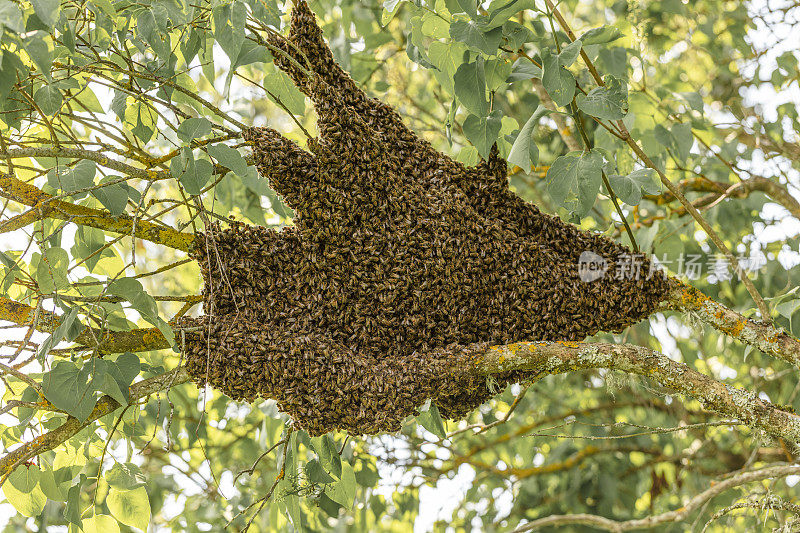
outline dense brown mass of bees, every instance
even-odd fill
[[[362,434],[398,430],[402,420],[431,397],[446,417],[461,417],[492,396],[484,380],[452,368],[458,354],[479,352],[490,344],[527,340],[580,340],[601,330],[616,331],[647,317],[669,289],[666,277],[615,280],[611,275],[587,284],[578,277],[578,256],[589,249],[614,264],[628,250],[603,237],[584,232],[525,203],[508,189],[505,163],[494,149],[488,160],[471,169],[450,159],[413,134],[390,107],[365,95],[335,62],[309,7],[300,1],[293,11],[290,38],[275,36],[270,41],[298,63],[276,54],[275,61],[312,100],[319,116],[319,137],[304,150],[271,129],[254,127],[243,134],[251,144],[260,173],[296,212],[295,226],[277,230],[234,223],[229,229],[210,227],[195,251],[205,282],[205,333],[187,342],[187,367],[199,382],[207,382],[236,399],[272,398],[304,428],[315,435],[336,428]],[[518,374],[497,377],[502,384],[526,377]]]

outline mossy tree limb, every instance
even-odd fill
[[[59,199],[48,194],[36,187],[7,174],[0,174],[0,195],[33,209],[4,222],[0,229],[0,233],[16,230],[44,218],[67,220],[76,224],[96,228],[113,233],[131,236],[182,251],[190,251],[196,237],[192,234],[182,232],[172,228],[137,219],[125,214],[115,216],[106,211],[79,205]]]
[[[655,351],[644,347],[628,344],[560,342],[524,342],[503,346],[490,347],[482,356],[476,357],[473,364],[477,372],[487,376],[499,374],[513,370],[524,370],[534,372],[536,380],[544,376],[592,368],[616,370],[651,378],[669,390],[695,398],[707,409],[726,417],[735,418],[748,427],[761,430],[774,437],[783,439],[796,447],[800,442],[800,416],[760,399],[753,392],[729,386]]]
[[[482,349],[477,356],[468,356],[452,361],[449,370],[454,376],[488,377],[515,371],[534,372],[533,381],[546,376],[589,369],[616,370],[653,379],[670,391],[695,398],[707,409],[726,417],[735,419],[751,429],[763,431],[794,448],[800,443],[800,417],[761,399],[751,392],[728,386],[648,348],[627,344],[564,342],[523,342]],[[69,417],[64,424],[10,452],[0,460],[0,476],[5,476],[17,465],[58,446],[101,417],[121,407],[120,403],[104,395],[97,403],[86,422]],[[130,389],[131,403],[168,388],[188,381],[192,378],[183,366],[169,372],[134,384]],[[393,376],[386,376],[387,383]]]
[[[170,348],[170,345],[158,328],[140,328],[127,331],[105,331],[95,328],[85,328],[74,340],[77,350],[92,350],[102,355],[129,352],[138,352]],[[55,313],[41,310],[37,317],[35,308],[0,295],[0,319],[24,327],[32,326],[38,331],[51,334],[58,326],[61,320],[61,316]]]
[[[669,308],[682,313],[690,313],[705,323],[725,334],[776,358],[783,360],[796,367],[800,367],[800,341],[786,332],[767,323],[750,319],[704,295],[700,290],[682,283],[672,291],[666,304]]]

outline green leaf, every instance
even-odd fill
[[[342,463],[336,445],[331,437],[327,435],[322,436],[311,439],[313,449],[318,455],[320,463],[325,470],[331,473],[339,479],[342,475]]]
[[[598,28],[594,28],[587,31],[579,38],[583,43],[584,46],[611,42],[622,37],[622,33],[615,27],[605,25]]]
[[[692,109],[701,113],[703,112],[704,106],[702,97],[699,93],[695,92],[685,92],[680,94],[686,101]]]
[[[608,178],[612,189],[618,198],[628,205],[638,205],[642,198],[641,191],[632,180],[626,176],[616,175],[610,175]]]
[[[319,484],[327,484],[332,483],[336,480],[332,476],[325,471],[318,460],[314,459],[307,462],[304,469],[306,475],[311,482]]]
[[[42,378],[42,390],[45,398],[56,407],[65,411],[80,421],[86,420],[93,409],[95,404],[93,379],[90,380],[89,375],[90,368],[88,364],[79,369],[72,361],[58,361],[51,371],[44,374]]]
[[[134,104],[127,107],[125,113],[125,120],[135,127],[130,130],[136,137],[144,143],[149,142],[155,132],[157,117],[154,111],[148,105],[141,101],[136,101]]]
[[[647,194],[657,194],[661,192],[661,183],[656,172],[653,169],[647,168],[632,171],[627,177],[637,184],[642,191]]]
[[[535,8],[535,0],[494,0],[488,8],[489,15],[488,19],[484,24],[487,29],[499,27],[506,23],[511,17],[524,10]]]
[[[275,28],[279,28],[280,26],[282,13],[278,7],[276,0],[248,0],[248,4],[250,7],[255,18],[264,23]]]
[[[139,487],[135,489],[123,491],[115,488],[111,488],[106,499],[106,503],[111,513],[120,523],[146,531],[150,521],[150,515],[151,511],[149,501],[145,487]]]
[[[189,194],[194,195],[199,195],[205,185],[211,177],[213,173],[213,167],[209,161],[203,159],[195,160],[192,151],[188,148],[184,146],[180,157],[174,157],[170,164],[170,170],[173,176],[177,178]]]
[[[534,35],[530,30],[518,23],[513,21],[507,21],[502,27],[503,37],[507,42],[508,48],[515,51],[519,49],[522,45],[535,39]]]
[[[52,64],[52,60],[51,53],[44,39],[47,35],[45,32],[40,31],[28,36],[24,41],[24,46],[26,51],[34,63],[41,74],[50,82],[52,82],[51,70]]]
[[[489,91],[495,92],[505,84],[512,71],[513,65],[512,63],[504,58],[498,59],[491,59],[485,62],[484,68],[486,84]]]
[[[69,257],[66,251],[58,247],[47,248],[39,261],[37,265],[35,278],[39,286],[39,290],[43,293],[48,294],[60,289],[65,289],[69,287],[69,281],[67,276],[67,272],[69,264]]]
[[[85,226],[79,226],[76,231],[75,236],[75,243],[71,249],[74,260],[83,260],[83,265],[91,272],[93,272],[98,262],[104,257],[114,257],[114,253],[112,249],[106,248],[105,233],[101,230]]]
[[[458,68],[454,76],[454,89],[455,95],[464,107],[474,115],[481,117],[487,116],[488,110],[488,102],[486,98],[486,88],[483,58],[479,57],[477,61],[469,63],[462,63]]]
[[[454,95],[454,86],[453,77],[459,65],[467,47],[462,43],[453,42],[445,43],[435,41],[430,44],[427,51],[429,58],[436,68],[433,72],[437,80],[448,93]]]
[[[8,501],[20,514],[30,517],[35,517],[41,514],[47,501],[47,499],[42,491],[39,487],[35,487],[31,492],[24,493],[15,488],[13,484],[9,483],[5,483],[2,488],[3,493]]]
[[[189,22],[184,4],[179,0],[155,0],[153,3],[154,8],[163,8],[167,15],[167,17],[173,28],[179,27]]]
[[[472,20],[468,21],[456,20],[450,26],[450,35],[454,40],[465,43],[470,47],[490,55],[496,54],[502,37],[502,28],[498,27],[485,32]]]
[[[336,502],[332,500],[323,492],[319,497],[316,502],[320,509],[324,512],[330,517],[335,519],[338,518],[340,509],[342,509],[342,506]]]
[[[93,386],[96,390],[107,394],[123,405],[127,404],[128,400],[128,388],[123,386],[115,379],[113,375],[109,374],[109,366],[114,364],[102,359],[94,359],[87,363],[91,369],[92,375],[97,377],[92,380]]]
[[[446,433],[443,422],[439,412],[438,408],[434,402],[430,402],[427,410],[421,410],[419,415],[416,418],[417,422],[423,427],[441,439],[446,438]]]
[[[571,66],[575,61],[580,53],[582,46],[581,40],[576,40],[564,47],[558,55],[558,60],[561,65],[565,67]]]
[[[490,150],[492,146],[496,141],[501,128],[502,112],[499,110],[494,110],[489,117],[480,118],[472,114],[468,115],[463,124],[463,131],[468,140],[477,148],[479,153],[482,158],[487,159]]]
[[[401,5],[404,0],[385,0],[382,5],[383,7],[383,11],[381,17],[381,25],[386,26],[394,17],[399,9]]]
[[[512,71],[506,81],[510,83],[515,81],[526,80],[533,78],[542,79],[542,70],[537,66],[525,58],[520,58],[512,65]]]
[[[80,103],[79,109],[87,108],[86,109],[95,113],[105,113],[105,110],[103,106],[99,101],[96,95],[92,89],[88,87],[83,87],[77,95],[75,95],[75,100]]]
[[[43,492],[48,499],[55,501],[66,501],[68,496],[69,489],[71,485],[72,469],[68,467],[66,468],[60,468],[54,471],[50,468],[45,468],[41,473],[39,483]]]
[[[121,121],[125,120],[125,113],[127,106],[127,94],[122,91],[115,90],[113,99],[110,107]]]
[[[93,375],[101,376],[95,380],[96,385],[96,389],[109,395],[123,405],[127,404],[129,400],[129,388],[133,379],[139,373],[140,363],[138,357],[129,352],[120,356],[116,361],[112,361],[104,359],[100,360],[93,360]]]
[[[234,64],[238,56],[245,38],[245,21],[247,14],[244,4],[237,2],[232,3],[234,4],[215,7],[212,12],[214,24],[214,34],[216,41],[228,56],[232,64]]]
[[[675,142],[676,156],[682,161],[686,161],[690,154],[691,149],[694,143],[691,124],[687,122],[683,123],[676,123],[671,127],[670,132]]]
[[[146,485],[146,478],[139,467],[132,463],[115,463],[113,467],[104,474],[104,478],[110,487],[123,491],[135,489]]]
[[[51,349],[65,339],[72,340],[82,331],[83,327],[79,321],[76,325],[75,322],[79,309],[77,306],[71,308],[68,312],[64,313],[61,318],[59,324],[47,339],[41,344],[38,354],[39,361],[44,361],[44,357],[48,354]],[[75,324],[77,327],[73,327]]]
[[[576,98],[576,103],[579,109],[587,114],[600,119],[617,120],[624,118],[628,111],[628,103],[627,86],[619,79],[613,76],[607,75],[604,80],[606,85],[602,87],[593,88],[587,95],[579,94]]]
[[[360,462],[361,468],[355,472],[355,477],[358,484],[364,487],[374,487],[380,479],[380,476],[377,470],[376,466],[372,460],[364,460]]]
[[[174,333],[167,323],[162,320],[158,315],[157,306],[155,300],[143,290],[141,283],[137,280],[132,278],[121,278],[108,285],[107,292],[112,295],[118,296],[125,299],[130,302],[133,308],[140,313],[143,318],[158,328],[170,344],[174,344]]]
[[[60,0],[31,0],[36,14],[40,20],[50,27],[54,27],[55,23],[59,20],[60,12]]]
[[[473,19],[477,18],[477,8],[475,0],[445,0],[445,4],[448,10],[452,14],[465,13]]]
[[[243,66],[258,62],[266,63],[271,60],[271,56],[267,48],[247,39],[243,44],[238,57],[235,63],[236,67]]]
[[[32,465],[22,464],[12,471],[7,480],[12,485],[21,492],[26,494],[32,492],[38,485],[40,477],[40,471],[38,466]]]
[[[782,316],[791,321],[793,315],[800,307],[800,299],[792,299],[787,301],[782,302],[775,307],[775,310]]]
[[[130,302],[133,308],[137,311],[147,320],[153,320],[157,315],[157,306],[155,300],[145,292],[142,285],[138,280],[131,278],[122,278],[114,281],[108,285],[107,292],[111,295],[117,296]]]
[[[106,515],[95,515],[91,517],[83,519],[81,527],[83,533],[118,533],[121,531],[117,521],[112,516]]]
[[[152,8],[141,10],[138,14],[136,25],[137,35],[150,46],[158,58],[163,62],[167,62],[171,54],[170,40],[168,34],[160,26],[156,17],[156,12]]]
[[[115,369],[110,369],[122,387],[128,388],[136,377],[140,372],[142,368],[142,364],[139,358],[135,353],[126,352],[122,354],[114,361],[115,365]]]
[[[343,462],[340,480],[333,485],[332,490],[327,494],[331,499],[349,510],[352,506],[354,501],[356,488],[356,482],[353,467],[347,462]]]
[[[71,487],[68,492],[67,502],[64,511],[64,518],[71,523],[80,526],[81,522],[81,502],[80,497],[81,491],[81,487],[86,480],[86,474],[80,474],[80,481]]]
[[[98,7],[104,13],[108,16],[112,18],[116,16],[117,12],[110,0],[91,0],[91,3]]]
[[[508,158],[508,162],[518,166],[528,174],[538,161],[539,153],[538,148],[533,141],[533,132],[541,117],[549,112],[547,109],[540,105],[522,127],[518,135],[511,148]]]
[[[247,164],[245,160],[237,150],[226,145],[222,144],[215,144],[207,147],[209,155],[215,159],[218,163],[232,171],[239,176],[244,176],[247,171]]]
[[[556,104],[563,107],[569,105],[575,92],[575,80],[572,74],[563,67],[559,61],[559,57],[552,54],[547,48],[542,51],[543,72],[542,77],[542,83],[545,89]]]
[[[547,173],[546,179],[548,192],[555,202],[568,208],[581,218],[590,210],[594,203],[602,181],[601,173],[603,160],[599,152],[594,149],[588,152],[574,151],[556,159]]]
[[[59,109],[63,100],[61,91],[52,85],[45,85],[37,90],[34,95],[34,100],[39,107],[46,115],[51,116],[55,114]]]
[[[117,216],[124,212],[129,198],[129,192],[121,183],[111,184],[92,190],[91,193],[112,215]],[[114,177],[104,178],[104,181],[114,179]]]
[[[48,184],[55,189],[59,189],[66,193],[70,193],[93,186],[97,168],[94,161],[84,159],[79,161],[73,167],[60,167],[49,172],[47,176]],[[82,197],[86,193],[81,193]]]
[[[0,0],[0,26],[3,26],[16,33],[22,33],[24,30],[24,22],[19,7],[14,3],[8,0]]]
[[[622,79],[627,79],[628,63],[627,50],[622,47],[614,47],[612,48],[602,47],[598,54],[598,63],[601,69]]]
[[[278,104],[278,99],[287,108],[289,112],[299,116],[305,114],[305,96],[297,88],[285,73],[277,69],[274,65],[270,65],[266,70],[265,76],[262,84],[268,92],[269,98]]]
[[[185,142],[189,142],[193,139],[203,137],[211,133],[212,129],[212,123],[205,118],[199,117],[201,118],[190,118],[183,121],[179,126],[177,130],[178,137]]]

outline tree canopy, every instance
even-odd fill
[[[652,315],[620,332],[601,332],[578,343],[537,338],[485,348],[448,364],[490,390],[493,397],[460,420],[446,420],[435,401],[424,401],[398,432],[367,436],[336,431],[316,436],[301,429],[271,398],[239,403],[212,387],[196,387],[186,369],[187,341],[198,333],[196,318],[208,313],[195,247],[212,228],[250,225],[292,232],[298,219],[280,175],[294,171],[255,157],[251,127],[266,127],[311,153],[327,124],[285,69],[304,69],[302,56],[277,45],[288,31],[294,1],[63,0],[0,0],[0,446],[0,480],[5,530],[133,531],[418,530],[453,531],[771,529],[789,531],[800,525],[796,492],[800,474],[799,324],[800,128],[797,108],[800,6],[790,1],[491,0],[310,1],[334,59],[364,93],[393,107],[410,130],[437,151],[481,172],[504,160],[514,194],[582,230],[603,235],[631,249],[630,262],[598,273],[621,280],[652,276],[651,262],[667,271],[675,284]],[[501,377],[522,371],[526,379],[505,388]]]

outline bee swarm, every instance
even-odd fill
[[[526,340],[581,340],[599,331],[617,331],[648,316],[666,296],[670,283],[661,272],[649,279],[615,279],[610,275],[589,283],[578,277],[578,257],[586,249],[606,259],[611,269],[628,250],[606,238],[580,230],[527,204],[509,190],[505,163],[494,148],[488,160],[469,168],[442,154],[409,130],[390,106],[366,96],[335,62],[310,9],[301,0],[293,10],[290,37],[270,36],[270,42],[288,55],[275,54],[275,61],[312,100],[318,115],[319,137],[302,149],[270,128],[253,128],[244,132],[261,174],[296,212],[295,226],[277,230],[235,223],[226,229],[210,225],[193,252],[205,280],[203,332],[186,339],[187,368],[199,383],[208,383],[236,399],[275,398],[280,408],[313,435],[340,428],[357,434],[399,430],[401,421],[430,397],[449,418],[461,418],[492,395],[484,381],[456,364],[490,345]],[[524,372],[495,377],[502,384],[526,378]]]

